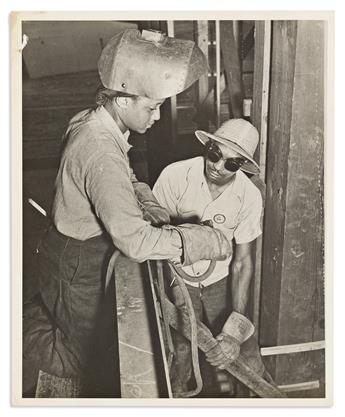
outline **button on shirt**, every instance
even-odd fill
[[[138,182],[130,167],[127,153],[131,146],[127,143],[129,132],[123,134],[113,119],[104,107],[101,106],[94,110],[90,109],[79,113],[71,120],[64,138],[64,148],[55,186],[55,195],[52,211],[53,222],[60,232],[75,239],[84,240],[99,235],[105,231],[109,233],[115,246],[131,258],[140,262],[149,259],[168,259],[180,257],[181,251],[181,240],[176,231],[160,229],[152,226],[144,220],[135,195],[132,183]]]
[[[231,243],[233,238],[237,244],[247,243],[256,239],[261,233],[260,220],[262,208],[262,198],[259,190],[242,171],[238,171],[233,182],[214,200],[211,195],[204,174],[204,160],[202,156],[174,163],[170,165],[163,170],[154,187],[153,192],[159,203],[169,211],[170,215],[180,223],[189,221],[198,222],[208,220],[212,220],[214,227],[220,229]],[[217,261],[214,271],[206,280],[202,281],[202,286],[207,286],[228,276],[231,257],[223,261]],[[198,276],[205,272],[209,265],[209,261],[203,260],[183,268],[189,275]],[[197,286],[199,284],[187,281],[188,285]]]

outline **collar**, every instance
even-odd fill
[[[133,146],[128,143],[128,139],[131,131],[127,130],[124,134],[120,129],[115,121],[108,112],[103,106],[96,107],[95,113],[96,117],[100,119],[102,123],[111,134],[124,153],[127,154],[130,149]]]

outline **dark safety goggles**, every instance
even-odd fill
[[[214,163],[216,163],[223,158],[224,162],[224,168],[229,171],[231,172],[235,172],[241,168],[241,167],[247,160],[243,158],[239,157],[230,158],[224,159],[222,153],[220,149],[214,142],[210,140],[205,144],[206,150],[206,151],[205,155],[207,159]]]

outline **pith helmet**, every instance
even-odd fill
[[[208,140],[211,139],[221,143],[244,157],[247,161],[241,166],[241,170],[245,171],[252,174],[258,174],[260,170],[258,165],[253,158],[253,156],[259,141],[259,134],[256,128],[249,122],[243,119],[230,119],[222,124],[219,129],[212,134],[204,131],[198,130],[194,133],[200,141],[205,145]]]
[[[207,59],[200,49],[193,41],[171,38],[160,32],[144,30],[141,32],[135,29],[128,29],[113,37],[104,48],[98,63],[98,69],[102,84],[109,89],[155,99],[166,98],[177,94],[185,90],[204,74],[207,70]]]

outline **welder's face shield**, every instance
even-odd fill
[[[207,71],[207,61],[205,56],[197,45],[192,41],[170,38],[160,32],[142,30],[142,33],[135,29],[128,29],[113,37],[104,48],[98,63],[99,74],[103,85],[109,89],[153,99],[160,99],[170,97],[184,91]]]

